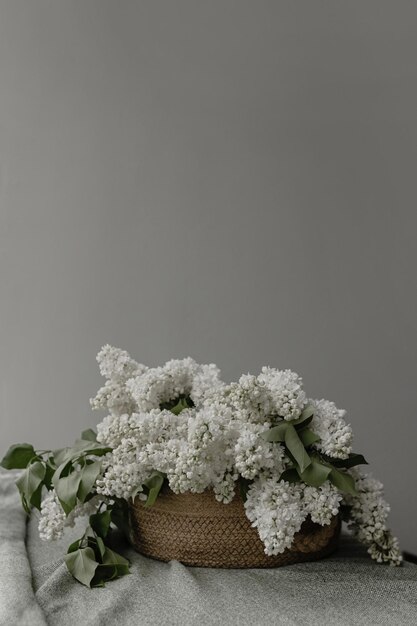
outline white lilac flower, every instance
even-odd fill
[[[355,495],[345,494],[344,500],[350,507],[351,528],[359,539],[363,542],[368,544],[381,538],[386,528],[386,522],[390,508],[388,504],[383,497],[383,487],[382,483],[354,467],[350,472],[354,478],[356,489],[359,494]]]
[[[402,558],[397,539],[393,537],[386,525],[387,518],[390,508],[383,496],[383,484],[357,468],[349,470],[355,481],[357,496],[345,494],[344,501],[350,508],[350,523],[349,527],[360,541],[369,547],[368,553],[379,562],[388,562],[393,565],[397,565],[401,563]]]
[[[275,415],[279,416],[287,420],[292,420],[298,418],[306,404],[306,396],[303,387],[302,377],[290,370],[279,370],[268,367],[263,367],[261,373],[258,377],[258,382],[266,387],[269,393],[270,404],[269,411]]]
[[[189,419],[187,437],[181,450],[175,466],[168,476],[170,487],[175,492],[183,492],[188,491],[201,492],[208,488],[215,486],[221,491],[224,487],[218,487],[226,480],[231,480],[226,477],[231,471],[233,464],[232,450],[237,434],[233,421],[224,420],[224,413],[219,413],[212,407],[207,406],[192,414]]]
[[[132,495],[136,489],[141,490],[143,484],[146,478],[146,469],[137,463],[137,443],[136,439],[126,438],[108,455],[103,460],[103,476],[99,477],[96,482],[96,493],[106,496],[121,498],[128,500]]]
[[[338,514],[342,496],[338,490],[329,482],[326,482],[318,488],[310,486],[303,486],[303,503],[306,511],[310,516],[312,521],[321,525],[328,525],[334,516]]]
[[[242,375],[237,383],[231,383],[225,390],[226,394],[225,399],[233,409],[235,418],[244,421],[249,421],[264,424],[270,412],[270,399],[268,391],[264,384],[260,383],[257,377],[249,374]]]
[[[392,535],[391,531],[386,530],[377,542],[372,542],[368,549],[368,552],[374,560],[375,560],[379,563],[387,563],[393,566],[397,566],[401,565],[403,558],[399,546],[398,539]]]
[[[192,402],[198,407],[202,405],[207,398],[223,389],[225,387],[225,383],[220,380],[220,369],[214,364],[204,364],[198,366],[194,373],[190,395]]]
[[[192,389],[193,376],[198,367],[197,363],[191,358],[180,360],[173,360],[169,361],[162,367],[151,368],[142,374],[132,378],[127,382],[126,387],[136,402],[139,412],[146,412],[151,410],[160,408],[161,405],[168,403],[176,399],[180,396],[189,396]]]
[[[155,410],[149,413],[134,414],[130,416],[122,416],[117,421],[106,418],[98,429],[98,439],[103,443],[117,445],[103,460],[104,476],[97,481],[97,491],[103,495],[119,497],[127,499],[142,489],[143,482],[152,474],[154,469],[168,474],[176,464],[182,441],[187,436],[189,412],[184,411],[177,416],[167,410],[159,411]]]
[[[147,368],[143,365],[138,363],[130,357],[127,351],[113,347],[107,344],[108,345],[103,346],[98,354],[96,359],[99,364],[100,373],[107,379],[114,381],[125,381],[133,376],[133,375],[143,373]]]
[[[179,415],[174,415],[170,411],[164,410],[159,412],[155,411],[151,414],[143,414],[138,417],[138,427],[135,434],[137,442],[137,463],[149,473],[156,470],[168,475],[172,472],[184,448],[188,430],[188,423],[192,415],[192,409],[182,411]]]
[[[61,538],[66,527],[73,527],[77,518],[81,516],[90,515],[96,512],[100,500],[99,496],[95,496],[87,502],[77,504],[75,508],[67,515],[65,513],[61,505],[54,488],[44,497],[41,503],[41,509],[38,527],[40,538],[45,541],[51,541]]]
[[[106,416],[97,426],[97,441],[103,445],[115,448],[120,444],[122,440],[132,436],[133,432],[137,426],[138,417],[137,414],[125,414],[117,416],[113,415]]]
[[[284,471],[284,448],[278,443],[270,443],[265,440],[259,435],[268,428],[269,424],[256,424],[248,422],[242,422],[239,426],[239,435],[234,450],[234,455],[236,472],[246,479],[252,480],[263,470],[275,470],[275,475],[278,476]]]
[[[104,476],[97,481],[97,492],[107,496],[112,496],[127,499],[142,489],[144,481],[156,470],[167,473],[176,461],[180,444],[180,439],[187,435],[187,416],[184,411],[178,417],[166,410],[146,413],[121,416],[117,419],[106,418],[98,428],[98,440],[108,445],[116,445],[111,453],[106,456],[103,461]]]
[[[213,484],[213,489],[215,496],[216,500],[225,504],[230,503],[233,499],[235,495],[236,486],[236,482],[238,478],[238,475],[227,472],[223,476],[219,477],[217,481],[215,480]]]
[[[199,367],[195,360],[190,357],[183,359],[174,359],[167,361],[163,367],[164,372],[169,376],[172,381],[173,392],[171,397],[167,398],[167,400],[171,400],[181,395],[187,396],[191,393],[193,384],[194,377],[199,368]]]
[[[281,553],[291,546],[295,533],[299,531],[303,522],[306,518],[307,514],[301,498],[302,491],[300,485],[270,478],[257,477],[249,488],[245,505],[246,514],[252,525],[257,528],[260,537],[264,544],[266,555],[276,555]]]
[[[90,404],[94,410],[107,409],[112,415],[117,416],[127,413],[129,414],[134,412],[137,408],[136,404],[131,394],[127,389],[125,384],[119,381],[108,380],[102,388],[100,388],[95,397],[90,400]]]
[[[38,527],[40,538],[45,541],[49,541],[58,539],[62,537],[65,525],[65,521],[66,515],[60,504],[57,496],[54,490],[47,493],[49,494],[41,501],[41,512]]]
[[[309,400],[309,405],[311,405],[314,411],[313,419],[310,426],[313,431],[320,437],[320,441],[314,444],[314,447],[325,454],[332,457],[344,459],[348,457],[352,450],[352,441],[353,435],[351,427],[345,421],[346,411],[338,409],[334,403],[327,400],[322,399],[320,400]]]

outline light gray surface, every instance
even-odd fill
[[[0,474],[0,541],[7,566],[0,569],[0,624],[6,626],[71,626],[78,624],[89,626],[115,625],[132,626],[195,626],[199,625],[256,626],[278,625],[345,626],[373,625],[378,626],[414,626],[417,621],[417,566],[407,563],[402,569],[374,564],[362,549],[345,536],[339,551],[331,557],[321,561],[267,570],[230,570],[187,568],[176,562],[165,564],[141,556],[130,550],[125,552],[132,561],[132,574],[109,584],[104,588],[90,590],[73,581],[62,561],[62,555],[71,541],[82,534],[81,527],[71,530],[65,538],[56,543],[46,544],[38,539],[35,516],[28,526],[27,545],[32,571],[36,599],[42,609],[44,617],[37,611],[29,581],[30,569],[22,550],[24,539],[24,517],[9,475]]]
[[[25,543],[26,533],[26,517],[19,502],[19,496],[14,482],[16,478],[16,473],[5,474],[0,468],[0,612],[0,626],[46,626],[44,615],[35,598],[32,586],[32,575]]]
[[[93,357],[105,341],[130,350],[137,359],[152,365],[189,354],[199,360],[218,362],[228,380],[248,371],[257,372],[262,364],[292,368],[303,374],[309,395],[330,398],[349,411],[358,451],[366,453],[393,506],[392,523],[405,548],[417,552],[416,534],[410,520],[417,519],[413,464],[417,435],[416,404],[416,294],[417,20],[417,2],[370,0],[335,1],[157,0],[0,0],[0,425],[2,450],[15,441],[31,440],[40,448],[66,445],[99,417],[90,414],[88,401],[101,383]]]

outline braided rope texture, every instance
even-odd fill
[[[238,493],[228,505],[217,502],[212,491],[208,490],[200,494],[187,493],[175,495],[170,489],[165,489],[160,493],[153,507],[146,508],[138,497],[130,506],[130,518],[133,546],[141,554],[162,561],[176,560],[188,566],[222,568],[266,568],[319,559],[332,553],[337,547],[340,530],[340,516],[334,516],[329,526],[321,526],[307,519],[294,537],[293,545],[283,553],[275,556],[267,556],[264,552],[264,547],[256,529],[252,527],[245,513],[242,499]]]

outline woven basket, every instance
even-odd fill
[[[256,529],[252,527],[245,514],[241,497],[237,494],[232,502],[226,505],[216,501],[212,491],[207,491],[201,494],[186,493],[177,495],[166,487],[159,495],[154,505],[145,509],[143,502],[137,498],[130,506],[130,517],[133,545],[138,552],[146,556],[163,561],[177,560],[188,566],[232,568],[261,568],[276,567],[304,561],[315,560],[331,554],[337,546],[340,529],[340,521],[338,516],[334,517],[328,526],[320,526],[307,519],[295,536],[291,548],[276,556],[265,556],[263,545]]]

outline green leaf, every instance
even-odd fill
[[[96,570],[95,576],[94,577],[90,584],[91,588],[104,587],[105,587],[105,581],[110,580],[116,577],[114,576],[111,578],[107,579],[106,577],[102,577],[101,573],[100,572],[101,568],[106,567],[99,564]]]
[[[97,440],[97,436],[96,432],[92,429],[85,429],[81,434],[81,440],[84,440],[96,442]]]
[[[315,459],[311,459],[311,463],[302,473],[300,470],[299,474],[300,478],[308,485],[315,487],[321,486],[328,478],[331,471],[331,468],[326,465],[324,465]]]
[[[97,569],[98,565],[92,548],[88,547],[79,549],[65,555],[64,558],[67,568],[74,578],[83,584],[89,587]]]
[[[132,531],[131,527],[129,523],[129,513],[128,506],[126,501],[121,499],[116,499],[111,509],[111,521],[124,535],[129,542],[132,543]]]
[[[101,512],[90,515],[89,520],[92,529],[99,537],[104,538],[107,536],[110,527],[111,519],[111,512],[108,510],[106,510]]]
[[[92,548],[93,549],[96,561],[100,564],[102,560],[102,556],[97,542],[97,537],[93,536],[95,537],[88,537],[87,540],[87,546]]]
[[[103,557],[105,553],[106,547],[102,538],[93,534],[85,538],[87,542],[87,546],[92,548],[94,552],[96,560],[100,564],[102,563]]]
[[[92,587],[101,587],[105,586],[105,582],[110,581],[122,576],[130,574],[129,567],[128,565],[106,565],[100,564],[97,568],[95,576],[91,584]]]
[[[91,492],[96,480],[100,473],[101,467],[101,461],[95,461],[84,466],[80,471],[81,475],[80,482],[77,494],[78,499],[82,502],[84,502],[86,498]]]
[[[42,493],[43,488],[43,484],[42,481],[36,490],[35,490],[30,499],[30,504],[34,507],[39,510],[41,509]]]
[[[82,544],[83,540],[83,538],[79,539],[78,539],[72,543],[70,545],[68,548],[67,553],[71,553],[74,552],[80,548]]]
[[[294,427],[290,422],[285,431],[285,444],[297,463],[302,473],[306,469],[311,462],[311,460],[305,449],[303,444],[298,435]]]
[[[105,587],[105,582],[111,581],[111,580],[116,578],[117,574],[114,571],[112,567],[111,570],[112,574],[107,574],[106,570],[108,570],[108,566],[104,566],[99,564],[96,570],[95,576],[91,582],[91,588]]]
[[[195,406],[190,396],[181,395],[176,398],[160,404],[160,410],[168,410],[177,415],[184,409],[191,408]]]
[[[343,492],[348,493],[352,495],[357,495],[354,478],[352,476],[333,467],[331,470],[329,478],[333,485],[338,489]]]
[[[313,415],[309,415],[306,417],[300,416],[299,418],[290,422],[297,430],[298,431],[304,428],[310,424],[313,418]]]
[[[73,458],[81,455],[92,454],[96,456],[102,456],[106,454],[113,449],[109,447],[97,442],[85,440],[79,439],[81,440],[77,440],[71,450],[73,454]]]
[[[27,515],[30,515],[31,511],[31,506],[27,499],[26,498],[22,492],[20,495],[21,496],[21,500],[22,506]]]
[[[53,459],[56,466],[58,467],[68,461],[69,457],[68,455],[71,448],[67,447],[53,451]]]
[[[155,471],[148,480],[146,480],[144,484],[149,490],[148,496],[144,506],[146,507],[150,507],[154,504],[161,489],[162,488],[165,476],[161,472]]]
[[[243,502],[245,502],[247,498],[247,494],[249,490],[250,484],[251,486],[252,481],[242,478],[244,477],[239,477],[238,483],[239,487],[240,495]]]
[[[55,489],[58,482],[61,477],[67,476],[73,471],[73,467],[71,461],[67,460],[60,464],[54,472],[51,482]]]
[[[300,478],[298,473],[296,469],[294,468],[289,468],[282,473],[279,480],[283,480],[287,482],[292,483],[300,482]]]
[[[50,490],[52,489],[52,482],[53,478],[56,468],[52,466],[51,462],[49,460],[46,462],[45,469],[45,476],[43,482],[47,489]]]
[[[97,536],[96,539],[97,544],[101,557],[102,558],[103,558],[106,548],[103,539],[99,536]]]
[[[103,456],[112,450],[111,448],[94,441],[79,439],[75,443],[71,448],[64,448],[53,453],[56,465],[60,465],[71,460],[75,460],[83,456],[91,455],[98,456]]]
[[[285,442],[285,434],[288,427],[290,423],[282,420],[282,422],[266,431],[262,432],[260,435],[265,441],[273,443],[278,442]]]
[[[106,547],[102,559],[102,563],[97,567],[96,574],[92,582],[92,586],[104,586],[104,583],[118,577],[129,574],[129,561],[117,553]]]
[[[36,453],[32,445],[30,444],[24,443],[22,444],[16,444],[11,446],[1,461],[0,466],[6,469],[22,469],[27,467],[27,466],[33,458],[39,459],[40,458]]]
[[[348,469],[361,464],[368,464],[366,460],[362,454],[351,453],[347,459],[333,459],[329,459],[332,465],[336,467],[340,467]]]
[[[25,509],[30,508],[30,504],[40,505],[40,490],[41,490],[46,470],[45,466],[42,462],[37,461],[34,463],[30,464],[16,482],[16,484],[22,496],[22,502]]]
[[[181,398],[176,405],[170,408],[170,410],[173,414],[178,415],[185,409],[189,407],[185,398]]]
[[[307,405],[303,410],[301,414],[299,419],[302,421],[312,418],[314,415],[315,410],[313,406],[311,405]]]
[[[119,554],[107,547],[106,546],[105,552],[103,558],[103,565],[114,565],[129,566],[129,561],[125,558]]]
[[[291,424],[298,428],[303,427],[307,425],[312,421],[314,414],[314,408],[310,405],[305,408],[297,419],[293,420],[291,420]]]
[[[298,432],[298,436],[299,436],[304,446],[307,447],[320,440],[320,437],[313,432],[312,430],[307,427]]]
[[[55,488],[58,498],[67,516],[71,510],[75,507],[77,499],[77,493],[79,488],[81,477],[81,472],[77,471],[74,471],[67,476],[58,479],[55,483]]]

